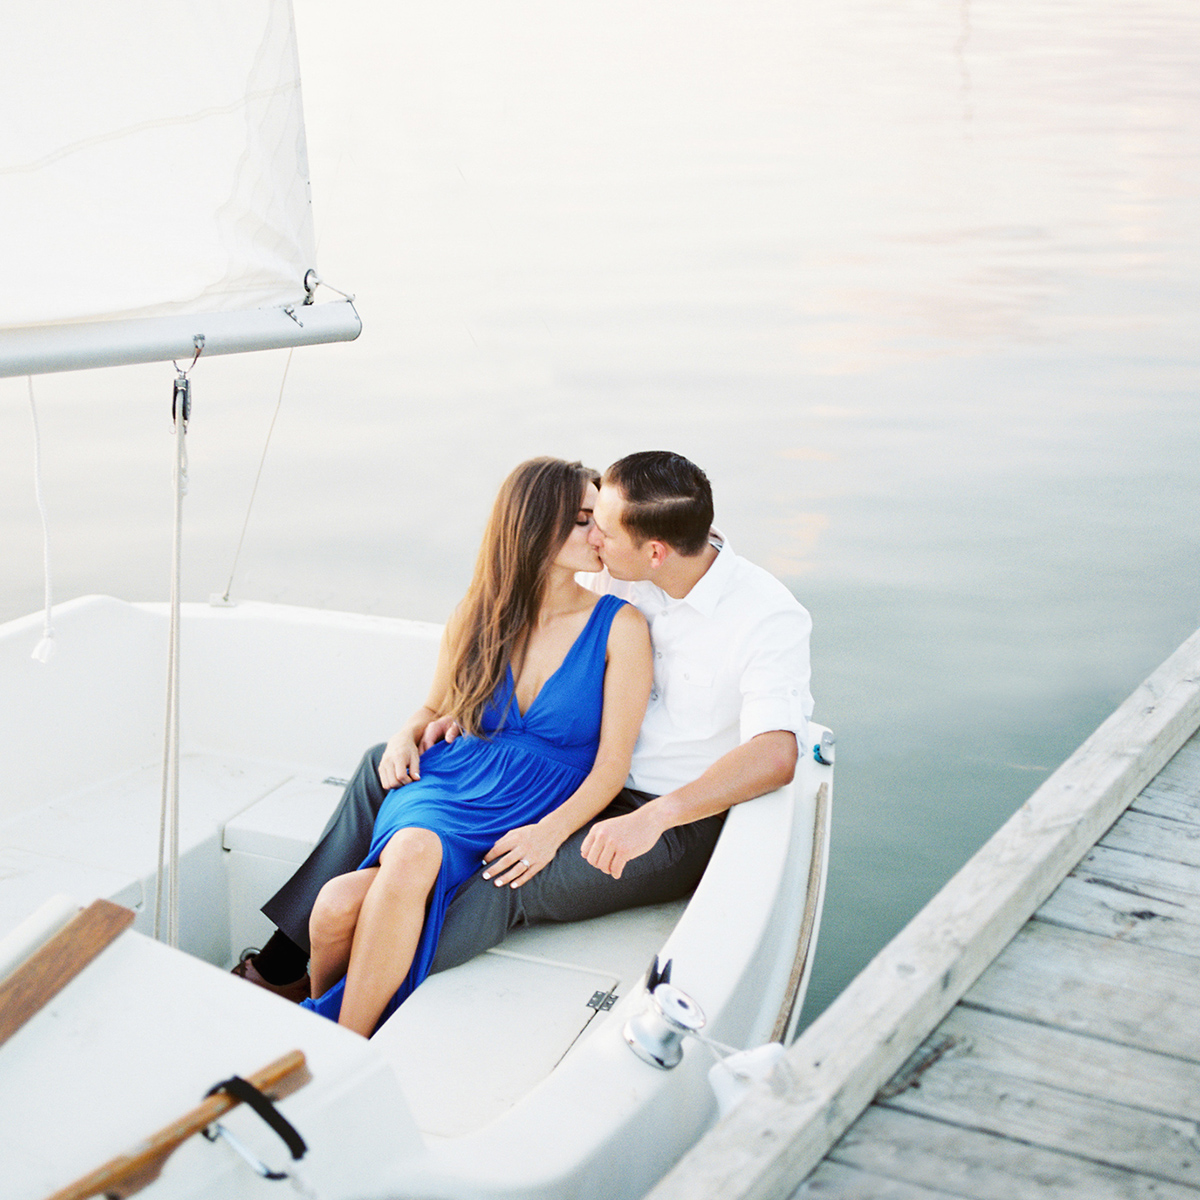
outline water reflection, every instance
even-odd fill
[[[297,354],[234,594],[440,618],[461,592],[488,498],[513,461],[533,452],[579,455],[599,466],[634,448],[669,444],[701,462],[715,479],[721,524],[739,550],[777,572],[814,611],[817,715],[839,733],[833,874],[810,1010],[821,1005],[1126,693],[1199,623],[1196,500],[1200,459],[1197,370],[1200,18],[1187,2],[902,0],[613,3],[584,11],[543,0],[337,7],[297,0],[322,275],[357,295],[367,328],[358,344]],[[169,537],[169,371],[143,368],[38,381],[61,596],[102,589],[137,598],[166,592]],[[223,588],[285,358],[203,363],[196,373],[185,590],[196,599]],[[0,385],[0,536],[4,616],[38,607],[40,557],[23,382]]]

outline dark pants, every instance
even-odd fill
[[[575,921],[633,907],[683,898],[692,892],[704,871],[724,821],[724,814],[668,830],[650,851],[627,864],[619,881],[589,865],[579,852],[591,822],[562,844],[552,862],[521,888],[497,887],[478,872],[460,886],[449,906],[432,968],[436,972],[459,964],[502,942],[510,930],[537,923]],[[385,747],[382,743],[366,753],[312,853],[280,891],[263,906],[262,912],[300,948],[310,949],[308,920],[319,889],[331,878],[355,870],[369,851],[375,816],[386,794],[378,778],[378,764]],[[653,797],[625,788],[593,821],[631,812]]]

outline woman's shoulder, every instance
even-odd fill
[[[641,644],[649,645],[649,630],[647,621],[641,612],[632,604],[615,596],[607,595],[601,598],[612,611],[611,625],[609,631],[609,644],[622,643],[635,647]]]

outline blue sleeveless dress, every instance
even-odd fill
[[[421,779],[388,792],[376,818],[370,851],[358,869],[377,866],[384,846],[398,830],[414,827],[434,831],[442,843],[443,857],[410,971],[380,1017],[380,1025],[429,973],[449,901],[460,884],[482,867],[482,856],[504,832],[536,821],[570,797],[591,771],[598,748],[602,713],[606,650],[611,622],[624,601],[609,594],[601,597],[560,666],[547,680],[523,716],[516,703],[512,667],[480,718],[485,737],[463,735],[451,743],[440,742],[421,756]],[[344,979],[318,999],[305,1001],[303,1006],[337,1021],[344,989]]]

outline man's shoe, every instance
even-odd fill
[[[255,954],[245,952],[237,965],[232,969],[231,973],[255,985],[282,997],[294,1003],[298,1003],[310,997],[310,976],[306,973],[299,979],[287,984],[275,984],[268,981],[262,976],[254,965]]]

